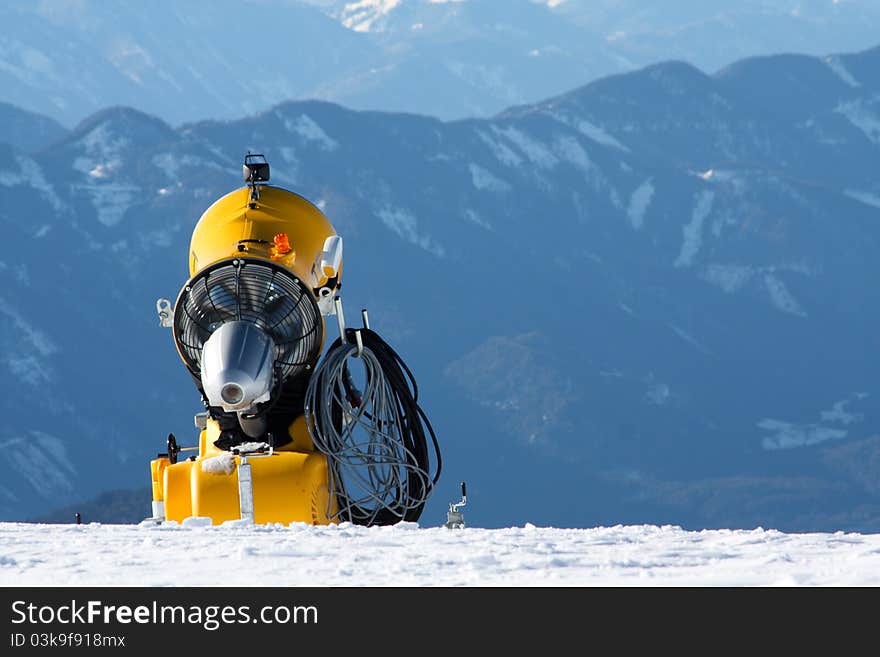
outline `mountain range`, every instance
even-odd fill
[[[4,105],[0,127],[0,224],[9,246],[0,257],[1,446],[9,469],[0,482],[0,518],[33,518],[112,489],[144,489],[149,462],[172,430],[185,445],[196,440],[191,416],[200,409],[198,394],[155,313],[156,297],[174,297],[185,282],[189,235],[201,213],[219,196],[239,186],[241,157],[249,150],[268,155],[274,183],[301,193],[321,207],[346,242],[343,299],[351,314],[368,307],[372,326],[400,352],[419,380],[420,399],[440,438],[445,460],[441,484],[425,511],[425,523],[440,525],[462,479],[469,485],[468,523],[490,527],[529,522],[573,527],[625,523],[669,523],[692,527],[772,527],[790,531],[839,530],[876,531],[880,526],[880,439],[875,360],[880,324],[876,286],[880,235],[880,49],[830,56],[778,55],[741,60],[711,75],[677,60],[602,79],[537,103],[514,106],[491,118],[448,121],[411,114],[354,110],[324,101],[286,102],[239,120],[207,120],[176,126],[126,106],[103,109],[68,130],[44,116]]]
[[[596,79],[670,59],[686,61],[711,73],[745,57],[790,52],[820,55],[861,50],[875,45],[880,6],[872,0],[679,0],[655,4],[637,0],[195,0],[154,0],[147,5],[119,0],[70,0],[47,2],[9,0],[0,6],[0,23],[11,28],[0,34],[0,85],[5,99],[71,127],[108,105],[134,106],[175,126],[207,118],[234,120],[287,100],[322,99],[357,109],[410,112],[450,119],[490,116],[514,104],[533,103]]]

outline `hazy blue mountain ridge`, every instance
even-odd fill
[[[236,119],[288,99],[321,98],[354,108],[416,112],[446,119],[491,115],[511,105],[534,102],[595,79],[669,59],[685,60],[710,73],[747,56],[792,52],[821,55],[873,47],[880,8],[873,0],[850,0],[838,3],[819,0],[757,0],[736,3],[689,0],[651,5],[639,0],[570,0],[560,3],[519,0],[361,2],[309,0],[197,0],[185,3],[156,0],[147,5],[116,0],[38,3],[10,0],[0,7],[0,21],[11,28],[0,36],[0,83],[5,101],[51,117],[69,127],[107,106],[128,104],[175,124],[205,118]]]

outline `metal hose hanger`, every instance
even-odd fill
[[[328,457],[331,489],[336,501],[335,519],[362,525],[386,525],[404,521],[416,522],[439,477],[442,465],[438,442],[430,423],[417,402],[418,390],[413,375],[397,353],[371,329],[345,330],[346,340],[336,339],[310,380],[305,399],[305,417],[316,448]],[[354,385],[349,367],[350,359],[360,359],[365,379],[363,390],[358,390]],[[433,460],[428,445],[429,435],[433,449]]]

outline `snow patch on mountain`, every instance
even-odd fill
[[[854,126],[864,133],[869,140],[876,144],[880,144],[880,118],[870,109],[864,106],[861,100],[846,102],[840,102],[837,106],[834,111],[842,115]]]
[[[586,120],[581,119],[574,122],[574,127],[587,137],[600,144],[617,149],[628,153],[630,149],[601,127],[594,124]]]
[[[73,478],[75,470],[68,456],[64,441],[56,437],[37,430],[29,430],[23,435],[13,436],[0,440],[0,450],[5,454],[12,472],[25,479],[32,489],[32,493],[47,499],[69,495],[73,490]]]
[[[591,170],[594,166],[587,152],[578,140],[571,136],[567,135],[559,135],[554,139],[553,146],[553,150],[563,161],[567,161],[585,172]]]
[[[703,353],[707,355],[712,355],[712,352],[702,343],[690,334],[674,324],[669,324],[669,326],[676,335],[686,342],[690,344]]]
[[[510,191],[511,185],[506,181],[496,176],[484,168],[474,163],[469,163],[469,169],[473,186],[477,189],[483,191],[499,192],[500,193]]]
[[[541,169],[551,169],[558,163],[558,159],[553,153],[551,149],[541,142],[531,137],[513,126],[509,126],[503,129],[493,126],[492,129],[497,135],[502,136],[510,142],[530,161]]]
[[[445,68],[462,81],[472,88],[483,88],[497,98],[506,100],[508,104],[523,102],[523,98],[518,86],[513,80],[515,76],[505,67],[500,65],[488,66],[480,62],[452,59],[447,59],[444,63]]]
[[[374,31],[374,25],[393,10],[400,4],[400,0],[360,0],[348,3],[342,9],[339,17],[344,26],[356,32],[369,32]]]
[[[15,379],[36,388],[51,382],[55,381],[55,373],[51,368],[32,354],[17,355],[11,353],[5,358],[4,362]]]
[[[755,268],[749,266],[725,264],[713,264],[706,267],[702,275],[704,280],[719,287],[726,293],[732,293],[738,291],[742,288],[752,279],[756,272]]]
[[[868,393],[858,392],[850,395],[847,399],[836,401],[830,409],[820,411],[820,423],[804,423],[800,424],[767,418],[763,419],[757,423],[758,427],[773,434],[764,438],[762,443],[765,449],[788,449],[810,445],[831,440],[839,440],[844,438],[848,435],[848,431],[839,427],[827,426],[827,424],[848,426],[860,423],[865,419],[864,413],[852,412],[849,408],[852,403],[862,401],[868,397]]]
[[[44,357],[50,356],[58,351],[57,345],[44,333],[27,322],[15,309],[15,305],[0,297],[0,315],[4,315],[12,322],[12,326],[16,328],[37,355]]]
[[[827,427],[815,424],[800,425],[770,418],[764,418],[756,424],[759,428],[772,434],[762,439],[762,447],[767,450],[777,450],[790,449],[812,445],[831,440],[840,440],[846,437],[848,432],[846,430]]]
[[[390,207],[384,207],[375,213],[385,225],[403,239],[429,252],[438,257],[444,257],[445,251],[443,247],[427,235],[420,235],[418,231],[418,222],[415,216],[407,210]]]
[[[128,138],[114,134],[106,124],[100,124],[89,132],[79,140],[83,152],[72,161],[72,168],[86,175],[86,181],[71,187],[85,192],[90,198],[99,222],[109,227],[119,223],[141,189],[136,185],[112,180],[122,165],[125,151],[131,144]],[[178,164],[159,158],[175,171]]]
[[[40,166],[33,160],[27,156],[16,155],[14,160],[17,166],[17,170],[5,169],[0,169],[0,186],[13,187],[24,185],[36,190],[48,201],[56,211],[60,211],[65,207],[52,186],[46,179]]]
[[[138,85],[143,85],[142,75],[146,71],[152,71],[156,69],[156,65],[148,51],[130,38],[118,38],[113,45],[112,49],[108,54],[109,61],[120,73]],[[160,69],[159,76],[181,92],[181,88],[168,73]]]
[[[116,168],[119,164],[125,151],[130,145],[130,140],[123,136],[114,134],[105,122],[97,126],[84,135],[78,142],[82,148],[84,155],[74,160],[74,169],[91,175],[99,166],[108,171]]]
[[[758,267],[735,264],[712,264],[705,267],[700,275],[702,279],[718,287],[726,293],[731,294],[739,291],[757,279],[774,307],[783,312],[805,318],[807,314],[778,275],[781,272],[793,272],[804,275],[810,275],[809,269],[801,265],[795,264],[784,264],[772,266]]]
[[[312,118],[304,114],[296,118],[295,120],[285,119],[284,123],[285,127],[289,132],[297,134],[303,139],[318,146],[319,149],[326,152],[331,152],[335,150],[339,147],[339,143],[328,135]]]
[[[129,208],[142,189],[138,186],[126,183],[107,182],[102,183],[75,185],[74,188],[84,191],[90,196],[98,221],[107,227],[111,227],[119,223],[124,217]]]
[[[846,409],[852,402],[852,398],[835,402],[830,410],[821,411],[820,416],[822,421],[829,422],[835,422],[847,425],[861,422],[864,418],[864,414],[852,412]]]
[[[734,171],[714,168],[711,168],[702,172],[697,172],[696,175],[706,182],[720,183],[737,182],[738,178]]]
[[[860,87],[861,85],[845,67],[838,56],[829,56],[823,60],[832,72],[847,85],[854,88]]]
[[[293,187],[298,187],[301,168],[301,163],[297,155],[297,149],[290,146],[279,146],[278,149],[284,162],[284,167],[276,167],[272,172],[272,176],[277,180]]]
[[[5,71],[19,80],[27,84],[36,85],[40,84],[41,78],[45,79],[56,80],[57,76],[53,62],[45,53],[18,40],[6,38],[0,45],[0,71]]]
[[[847,196],[862,203],[873,207],[880,208],[880,196],[872,193],[858,190],[846,189],[843,193]]]
[[[715,196],[713,191],[703,190],[697,195],[692,213],[691,221],[682,228],[683,240],[679,254],[673,265],[678,268],[691,266],[702,244],[702,230],[704,221],[710,214]]]
[[[181,171],[200,171],[207,168],[227,172],[229,167],[214,160],[187,154],[182,155],[165,152],[153,156],[151,163],[155,166],[167,176],[169,180],[176,181],[180,179],[181,175]]]
[[[627,208],[627,215],[633,228],[637,230],[641,229],[644,223],[645,214],[649,206],[655,190],[652,178],[648,178],[635,189],[630,198]]]
[[[504,143],[483,131],[479,130],[476,133],[480,140],[488,146],[497,160],[503,164],[510,167],[517,167],[522,163],[523,159],[508,146]]]
[[[467,220],[487,230],[493,230],[492,225],[473,209],[467,208],[462,212]]]
[[[668,403],[672,396],[671,389],[666,383],[655,383],[645,394],[646,400],[653,405],[662,406]]]
[[[767,273],[764,277],[764,283],[773,305],[780,311],[801,317],[807,317],[806,313],[781,280],[772,273]]]

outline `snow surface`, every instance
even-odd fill
[[[468,528],[456,530],[405,523],[389,527],[364,528],[347,524],[319,527],[296,523],[289,526],[244,526],[237,522],[214,528],[192,518],[181,525],[51,525],[0,522],[0,586],[219,586],[614,586],[880,586],[880,534],[828,533],[789,534],[769,529],[688,531],[676,526],[623,526],[567,529],[524,526],[499,529]]]

